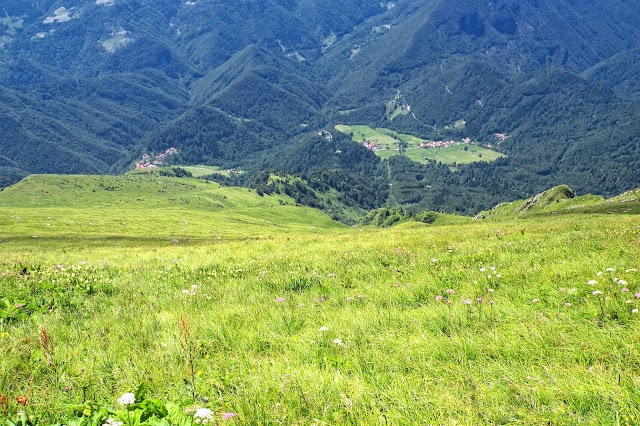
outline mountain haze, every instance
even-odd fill
[[[593,2],[529,0],[477,1],[468,0],[328,1],[307,0],[227,1],[126,0],[56,1],[9,1],[3,3],[0,25],[0,184],[7,185],[30,173],[113,173],[126,171],[143,154],[177,147],[176,164],[206,164],[245,171],[231,181],[246,185],[266,171],[296,175],[345,194],[328,172],[338,171],[348,183],[370,178],[392,189],[359,201],[354,193],[341,201],[362,209],[397,203],[416,209],[476,212],[502,200],[526,197],[563,182],[579,191],[611,195],[640,184],[638,57],[640,37],[640,4],[619,0]],[[332,128],[339,123],[389,129],[427,139],[467,139],[496,148],[507,159],[452,167],[393,159],[384,164],[363,147],[340,137]],[[353,150],[362,152],[336,162],[336,155]],[[338,145],[317,133],[328,130]],[[329,144],[325,149],[310,149],[316,144]],[[498,141],[494,134],[507,135]]]

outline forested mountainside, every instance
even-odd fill
[[[428,209],[474,213],[503,200],[526,197],[556,184],[567,183],[581,193],[616,194],[640,183],[640,103],[637,84],[639,74],[640,4],[619,0],[593,2],[526,0],[477,1],[469,0],[326,1],[312,0],[229,1],[225,0],[6,0],[0,14],[0,187],[10,184],[30,173],[119,173],[128,170],[144,155],[177,148],[170,161],[176,164],[207,164],[241,171],[230,178],[216,177],[237,184],[260,186],[266,173],[297,176],[310,185],[340,194],[341,204],[364,210],[387,204],[400,204],[414,210]],[[462,141],[491,148],[507,156],[494,162],[447,163],[401,155],[385,159],[333,129],[339,124],[384,128],[425,140]],[[375,191],[364,190],[368,179]]]

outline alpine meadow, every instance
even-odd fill
[[[622,0],[394,0],[3,0],[0,10],[0,425],[7,426],[386,425],[640,425],[640,3]]]

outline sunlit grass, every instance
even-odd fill
[[[141,218],[121,227],[111,222],[109,209],[93,209],[94,221],[105,220],[98,228],[81,225],[76,233],[64,234],[61,222],[38,230],[46,238],[32,238],[33,230],[11,218],[34,224],[51,215],[50,210],[3,208],[0,279],[2,297],[15,308],[0,328],[0,392],[11,397],[10,410],[20,409],[13,397],[29,396],[28,410],[51,422],[85,399],[117,407],[116,399],[145,381],[152,396],[179,403],[181,407],[208,407],[219,421],[223,412],[237,413],[230,421],[243,424],[631,424],[640,422],[640,317],[632,311],[640,307],[640,264],[640,229],[636,215],[578,215],[438,226],[413,224],[385,230],[332,227],[300,208],[281,206],[290,215],[268,219],[280,225],[265,230],[256,213],[248,224],[228,208],[226,216],[190,211],[190,238],[171,243],[176,231],[171,222],[189,211],[173,212],[152,238],[140,240],[136,230],[146,230]],[[193,349],[192,371],[181,338],[181,318],[189,322]],[[40,338],[43,327],[56,348],[49,363]],[[220,239],[213,237],[222,220],[230,233]],[[162,216],[152,210],[145,211],[154,222]],[[91,208],[81,211],[89,221]],[[20,303],[32,309],[21,313]]]

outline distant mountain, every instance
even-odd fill
[[[598,193],[612,196],[640,183],[640,172],[637,161],[640,151],[640,144],[636,135],[640,118],[640,105],[616,98],[610,90],[583,80],[566,71],[555,69],[542,71],[524,80],[510,82],[475,115],[470,117],[468,125],[471,131],[497,143],[500,150],[508,153],[511,166],[509,172],[513,181],[531,182],[530,188],[543,188],[562,181],[581,193],[586,193],[596,189]],[[497,141],[492,135],[497,132],[506,132],[509,136],[503,141]],[[495,166],[488,165],[486,171]]]
[[[0,21],[0,187],[31,173],[101,173],[126,171],[143,154],[178,148],[173,163],[216,165],[245,171],[234,177],[234,183],[259,185],[266,170],[305,175],[303,180],[342,194],[344,204],[361,210],[396,203],[411,209],[475,212],[501,200],[526,197],[563,182],[579,191],[611,195],[640,184],[639,94],[640,4],[622,0],[580,2],[573,0],[329,0],[94,0],[82,2],[54,0],[5,0]],[[356,144],[331,133],[339,123],[388,128],[426,138],[465,138],[493,146],[509,157],[495,162],[448,167],[437,164],[418,164],[401,157],[383,162]],[[362,178],[375,180],[376,197],[362,186]],[[349,192],[333,173],[360,190]],[[336,152],[352,152],[359,154],[340,157]]]
[[[608,86],[621,98],[625,100],[640,100],[640,48],[635,48],[620,52],[612,57],[603,61],[584,71],[580,75],[586,79],[592,81]]]
[[[406,94],[418,117],[428,123],[459,118],[461,107],[453,108],[445,114],[439,113],[444,103],[462,103],[464,108],[495,90],[496,76],[519,76],[551,67],[561,67],[572,73],[578,73],[638,44],[640,40],[640,7],[623,1],[578,2],[570,1],[514,1],[441,0],[437,1],[402,1],[387,14],[377,16],[337,43],[318,64],[336,94],[334,100],[338,108],[346,110],[389,99],[397,89]],[[466,87],[455,87],[470,73],[478,76]],[[478,85],[478,79],[487,81]]]

